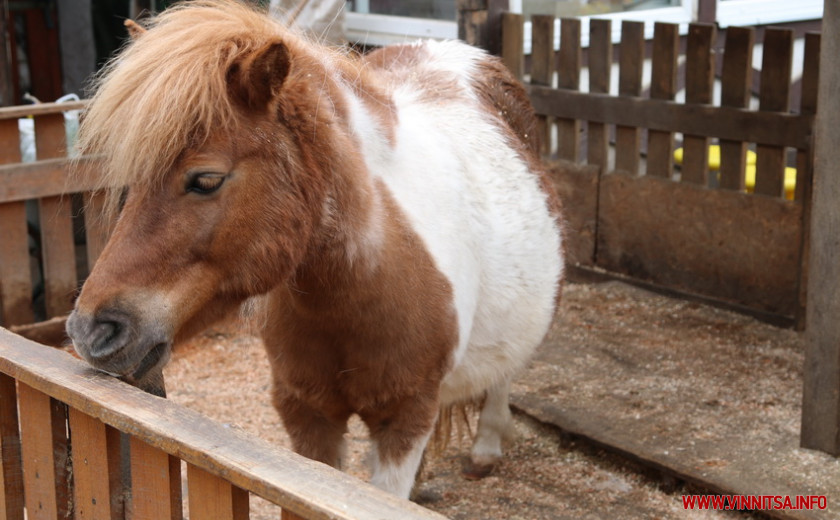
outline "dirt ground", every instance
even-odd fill
[[[589,441],[551,424],[551,410],[569,410],[609,433],[623,434],[674,457],[686,452],[686,460],[702,470],[729,466],[726,452],[711,458],[699,448],[726,433],[727,417],[751,417],[758,411],[761,424],[736,424],[744,436],[754,436],[754,445],[773,447],[773,439],[763,439],[766,423],[786,434],[798,433],[802,339],[797,333],[764,324],[748,317],[695,303],[653,294],[621,283],[570,284],[565,288],[562,311],[532,364],[515,385],[514,398],[517,437],[492,475],[477,481],[466,480],[460,473],[469,444],[454,444],[442,456],[427,460],[414,500],[453,519],[752,518],[747,513],[684,510],[681,495],[706,491],[677,477],[601,449]],[[170,399],[278,445],[288,447],[288,440],[270,403],[268,366],[260,341],[246,330],[228,326],[209,332],[179,349],[165,373]],[[347,472],[363,479],[368,477],[365,456],[369,448],[364,425],[354,420],[349,433]],[[818,469],[827,466],[832,479],[836,460],[804,452],[792,455],[815,465],[816,478],[821,478]],[[252,518],[277,518],[271,505],[252,498]],[[647,428],[635,433],[633,424],[646,423]]]

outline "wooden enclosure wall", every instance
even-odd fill
[[[80,283],[104,246],[110,229],[99,215],[100,199],[90,193],[84,173],[88,161],[80,161],[79,175],[70,179],[64,111],[84,108],[84,103],[49,104],[0,108],[0,325],[7,327],[23,326],[38,321],[62,316],[70,311]],[[35,161],[22,163],[19,124],[21,118],[34,122]]]
[[[191,520],[239,520],[249,518],[249,497],[254,494],[282,507],[283,520],[318,519],[369,519],[439,520],[444,517],[405,500],[399,499],[345,474],[232,429],[167,400],[155,397],[99,372],[61,350],[35,343],[0,328],[0,448],[3,457],[0,472],[0,519],[113,519],[152,520],[181,519],[186,508]],[[182,465],[186,467],[186,479],[182,483]],[[186,484],[186,496],[182,496],[182,484]]]
[[[804,68],[799,107],[790,107],[793,34],[789,29],[764,29],[758,110],[750,108],[755,30],[731,26],[721,36],[724,48],[715,50],[719,35],[714,25],[692,24],[683,38],[674,24],[656,23],[652,42],[645,42],[643,23],[622,21],[620,43],[613,45],[611,21],[591,19],[589,48],[580,46],[581,21],[535,16],[532,21],[532,51],[528,72],[522,52],[522,16],[506,13],[503,25],[503,58],[510,68],[524,78],[534,106],[541,119],[544,151],[562,161],[553,169],[556,185],[564,201],[569,222],[567,250],[573,264],[593,266],[686,293],[694,293],[789,319],[803,320],[808,211],[812,172],[812,128],[815,109],[820,35],[806,34]],[[796,194],[785,194],[786,167],[796,167]],[[719,170],[709,169],[710,145],[720,146]],[[745,193],[748,169],[755,171],[754,193]],[[685,101],[676,101],[680,84],[685,86]],[[557,26],[560,30],[559,51],[553,48]],[[674,151],[679,144],[682,161],[676,165]],[[720,87],[720,100],[713,99],[715,81]],[[588,85],[580,85],[583,71],[587,73]],[[610,83],[617,84],[617,93],[610,94]]]

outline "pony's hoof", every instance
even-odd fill
[[[462,476],[468,480],[472,480],[473,481],[482,479],[490,475],[496,465],[492,463],[488,464],[479,464],[468,460],[462,469]]]

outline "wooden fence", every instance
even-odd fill
[[[750,109],[755,29],[730,27],[719,38],[714,25],[692,24],[683,38],[675,24],[656,23],[652,42],[645,43],[643,23],[622,21],[620,43],[613,46],[610,20],[590,20],[589,48],[582,49],[580,20],[535,16],[532,21],[532,53],[527,61],[522,51],[523,20],[520,15],[506,14],[503,19],[503,57],[511,70],[528,80],[528,90],[540,120],[545,152],[555,154],[563,163],[554,169],[556,184],[564,201],[570,225],[567,247],[571,261],[581,266],[600,268],[686,293],[698,294],[803,324],[809,209],[812,172],[812,128],[815,111],[820,35],[807,33],[799,107],[790,107],[793,34],[789,29],[764,29],[758,110]],[[609,93],[615,61],[618,65],[617,94]],[[588,72],[588,92],[580,91],[582,71]],[[676,101],[680,83],[685,85],[685,101]],[[555,52],[555,27],[560,25],[559,52]],[[716,79],[721,87],[717,105],[713,95]],[[650,78],[642,77],[648,59]]]
[[[34,343],[0,327],[0,519],[180,519],[187,508],[191,519],[248,519],[251,493],[283,507],[283,519],[439,519],[444,517],[390,495],[335,470],[249,437],[171,402],[144,393],[109,376],[97,372],[64,351]],[[71,307],[78,288],[103,247],[111,226],[100,217],[100,198],[91,194],[84,171],[96,163],[82,160],[79,175],[69,178],[63,111],[83,108],[83,103],[0,108],[0,325],[56,345],[64,341],[64,317]],[[21,164],[19,119],[32,117],[37,161]],[[186,506],[182,505],[182,462],[186,464]]]
[[[0,448],[3,454],[0,475],[0,519],[122,519],[145,520],[182,519],[182,460],[186,465],[186,506],[191,520],[249,519],[249,494],[258,495],[283,508],[283,520],[310,519],[440,519],[444,517],[382,491],[338,471],[241,433],[167,400],[154,397],[95,370],[61,350],[37,344],[0,328]]]
[[[78,102],[0,108],[0,325],[21,329],[35,322],[57,318],[52,337],[62,329],[60,318],[70,312],[79,285],[102,249],[109,233],[109,226],[99,217],[100,198],[91,194],[83,172],[72,180],[68,174],[65,111],[82,109],[85,104]],[[28,141],[34,149],[34,162],[22,162],[21,143]],[[20,127],[31,129],[33,133],[21,136]],[[29,125],[21,125],[19,119]],[[90,162],[82,160],[82,166]]]

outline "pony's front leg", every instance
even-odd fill
[[[437,418],[438,406],[436,401],[430,405],[427,400],[418,398],[404,401],[394,415],[373,417],[366,414],[362,416],[369,428],[373,442],[371,484],[402,498],[409,498],[424,451],[431,435]]]
[[[502,444],[513,436],[512,417],[509,406],[510,381],[507,380],[488,389],[482,409],[480,413],[478,426],[471,452],[471,467],[465,470],[465,477],[477,479],[488,475],[495,464],[502,457]]]
[[[322,411],[314,408],[306,403],[281,389],[276,389],[274,397],[274,404],[279,413],[285,428],[291,440],[293,449],[297,453],[306,457],[340,469],[346,451],[344,435],[347,431],[347,422],[350,414],[329,417]]]

